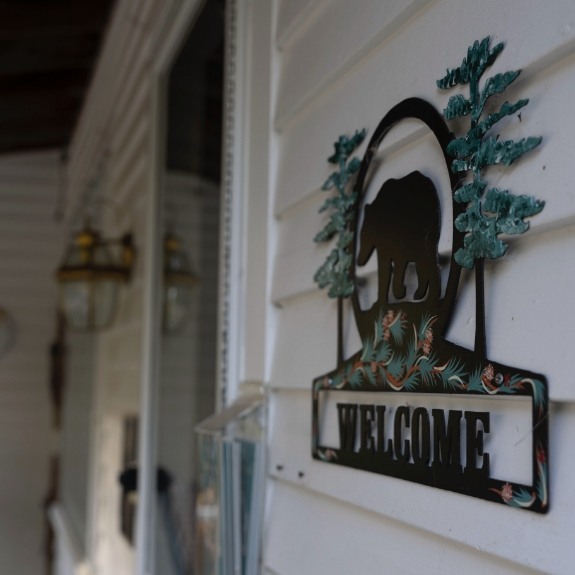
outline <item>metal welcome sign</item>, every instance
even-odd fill
[[[501,236],[524,233],[530,225],[524,220],[543,210],[543,202],[488,185],[485,168],[498,164],[508,166],[539,145],[541,138],[531,137],[518,140],[500,140],[495,128],[499,121],[525,107],[529,101],[505,102],[493,111],[489,98],[502,93],[519,76],[519,71],[497,74],[482,82],[482,77],[504,48],[502,43],[491,48],[489,37],[470,46],[460,66],[450,70],[436,83],[442,91],[462,85],[469,93],[452,95],[442,116],[430,103],[416,97],[405,100],[393,107],[378,124],[362,160],[351,156],[365,138],[365,130],[339,139],[329,161],[337,167],[322,188],[332,192],[320,210],[328,213],[327,223],[314,240],[318,242],[335,241],[335,246],[314,278],[338,303],[338,367],[313,381],[313,457],[319,460],[391,476],[542,513],[548,510],[548,394],[545,376],[490,360],[487,354],[484,298],[484,260],[502,257],[508,248]],[[421,121],[433,133],[443,153],[450,180],[453,216],[452,251],[446,283],[443,290],[437,256],[441,217],[438,191],[430,178],[418,171],[384,182],[372,203],[366,203],[366,188],[377,166],[374,158],[389,129],[406,119]],[[475,348],[471,350],[447,340],[445,335],[454,313],[462,268],[471,269],[475,279],[476,319]],[[362,309],[356,267],[365,265],[375,252],[377,259],[378,298],[369,309]],[[349,297],[363,348],[346,360],[343,351],[343,302]],[[409,264],[416,269],[413,298],[406,297],[406,270]],[[456,139],[445,122],[459,117],[458,126],[468,125],[468,131]]]

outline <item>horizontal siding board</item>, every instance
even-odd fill
[[[267,536],[266,566],[279,575],[288,575],[296,572],[300,575],[322,575],[332,573],[360,573],[364,575],[396,574],[437,573],[444,575],[458,575],[463,572],[469,572],[469,564],[481,564],[481,573],[489,573],[493,575],[533,575],[540,572],[506,561],[502,561],[480,550],[444,539],[436,534],[413,529],[398,522],[377,516],[328,497],[278,481],[274,487],[276,497],[271,511],[284,520],[273,524]],[[314,518],[314,534],[301,527],[301,517]],[[314,559],[301,561],[302,557]]]
[[[151,112],[150,103],[150,80],[148,76],[143,74],[139,79],[139,81],[136,92],[129,108],[121,119],[116,130],[113,135],[113,148],[117,150],[122,148],[129,140],[133,131],[142,117],[147,115]]]
[[[441,37],[457,9],[448,2],[436,2],[425,11],[425,17],[404,28],[371,57],[354,68],[282,130],[274,212],[278,214],[318,187],[329,172],[325,160],[339,134],[365,127],[372,131],[383,116],[395,104],[408,96],[421,96],[433,102],[439,108],[446,102],[449,95],[438,92],[434,81],[444,73],[446,66],[459,64],[470,41],[491,33],[495,41],[504,40],[507,47],[489,72],[493,73],[524,67],[524,83],[519,94],[532,100],[523,113],[523,121],[517,128],[517,134],[545,136],[545,142],[533,156],[536,160],[520,162],[513,176],[513,188],[530,190],[530,171],[548,164],[553,150],[550,142],[555,139],[555,146],[561,146],[558,135],[572,131],[569,126],[572,118],[563,114],[569,92],[566,88],[570,80],[575,37],[575,27],[569,28],[564,24],[572,17],[568,3],[563,3],[553,15],[537,1],[514,15],[514,26],[507,30],[505,18],[490,19],[491,11],[480,5],[470,4],[455,41],[440,43],[431,39]],[[539,17],[544,28],[537,32],[537,41],[525,42],[520,33]],[[434,47],[426,52],[425,66],[413,75],[413,67],[422,49],[422,38],[426,38]],[[561,60],[552,70],[541,69],[539,62],[545,60],[550,50]],[[541,216],[541,223],[560,214],[550,206]],[[554,198],[560,189],[554,186]]]
[[[45,297],[47,302],[49,297],[53,306],[54,313],[56,309],[56,297],[51,297],[56,295],[55,283],[51,272],[47,278],[50,283],[47,283],[45,290],[39,294],[37,289],[28,283],[38,279],[38,275],[34,273],[27,273],[21,272],[24,282],[21,282],[19,276],[12,273],[0,277],[0,291],[7,293],[3,301],[13,301],[18,305],[23,305],[25,298],[38,298]],[[42,318],[38,318],[38,321],[42,322]],[[11,290],[18,290],[16,293]]]
[[[31,239],[32,240],[40,245],[59,239],[53,230],[42,227],[32,227],[28,228],[22,225],[22,221],[18,222],[10,221],[3,221],[0,233],[8,241],[21,240],[25,242]]]
[[[332,534],[342,531],[357,542],[369,536],[372,517],[383,524],[390,520],[399,522],[398,530],[406,529],[406,537],[417,537],[417,530],[422,530],[423,539],[441,537],[446,540],[442,545],[447,566],[454,557],[456,547],[447,541],[475,547],[482,555],[470,558],[467,573],[484,573],[480,557],[491,555],[545,573],[569,575],[575,560],[575,550],[569,542],[573,526],[574,497],[570,482],[565,480],[575,474],[575,462],[571,456],[571,438],[575,432],[575,404],[553,404],[551,408],[550,443],[553,447],[550,471],[551,511],[546,515],[534,514],[481,500],[379,475],[312,460],[310,452],[311,432],[311,394],[300,392],[274,392],[271,399],[274,416],[271,430],[270,472],[277,480],[291,485],[292,493],[278,493],[278,486],[274,491],[274,505],[281,506],[282,511],[273,509],[271,530],[280,529],[291,518],[285,506],[297,510],[301,504],[307,509],[298,512],[299,522],[306,517],[306,528],[300,531],[319,545],[323,539],[310,537],[310,533],[323,533],[322,519],[340,501],[358,507],[357,514],[349,507],[338,521],[329,521],[333,528],[326,531]],[[309,567],[322,565],[322,555],[317,548],[304,555],[314,558]],[[283,552],[280,543],[268,563],[274,569],[278,568],[274,562]],[[308,501],[314,499],[322,503],[311,513]],[[417,548],[424,543],[419,540],[408,560],[416,560]],[[427,572],[447,572],[432,563]],[[361,555],[354,544],[353,559],[361,561]],[[402,538],[390,540],[390,546],[399,545]],[[289,542],[284,539],[283,553],[288,553]],[[380,538],[380,546],[385,545],[385,538]],[[432,554],[427,561],[438,560]],[[382,516],[378,520],[371,513]],[[342,529],[332,529],[339,524]]]
[[[117,118],[121,118],[128,113],[128,109],[136,98],[136,92],[143,75],[149,80],[150,62],[152,39],[152,35],[143,33],[129,34],[130,43],[125,52],[121,67],[116,68],[118,87],[118,96],[116,100],[116,104],[112,109]],[[161,6],[161,3],[156,3],[157,7]],[[144,32],[143,27],[139,31]]]
[[[126,179],[126,173],[129,172],[131,166],[143,155],[142,150],[149,146],[150,117],[149,114],[143,114],[139,117],[139,121],[131,128],[130,137],[114,152],[116,156],[111,172],[111,177],[112,185],[118,186],[122,179]]]
[[[17,190],[19,196],[25,197],[29,194],[37,196],[46,196],[46,191],[51,196],[56,186],[60,183],[63,171],[59,153],[51,152],[44,152],[40,153],[26,153],[15,155],[0,155],[0,195],[4,197],[12,191]]]
[[[33,174],[40,171],[52,173],[57,169],[57,163],[60,156],[60,152],[56,150],[49,150],[45,151],[19,152],[11,154],[3,154],[0,159],[0,171],[6,169],[17,169],[20,173],[27,174]]]
[[[8,214],[12,211],[17,215],[24,209],[29,209],[32,218],[44,218],[45,222],[54,224],[56,219],[55,214],[59,200],[57,198],[55,192],[55,188],[61,184],[55,184],[45,181],[37,183],[29,182],[20,182],[5,180],[0,180],[0,202],[4,213]],[[4,224],[5,217],[1,216]],[[0,227],[1,234],[2,227]]]
[[[20,232],[16,230],[9,234],[4,235],[0,231],[0,243],[2,247],[2,260],[0,267],[4,276],[0,275],[0,283],[14,281],[13,273],[21,273],[25,276],[33,275],[32,270],[37,269],[46,279],[46,271],[49,280],[44,286],[50,290],[56,285],[52,285],[56,270],[64,255],[64,250],[60,251],[60,243],[61,235],[49,230],[43,234],[41,228],[39,233],[27,232],[23,225]],[[23,285],[23,289],[34,289],[34,286]],[[18,296],[13,292],[10,296]]]
[[[46,242],[41,243],[36,239],[36,247],[28,240],[24,240],[22,244],[15,238],[10,237],[6,243],[2,240],[6,239],[0,233],[0,241],[2,244],[0,251],[1,262],[0,267],[3,273],[21,273],[25,276],[34,273],[48,275],[52,281],[58,259],[55,255],[55,248],[49,244],[59,244],[59,234],[55,234],[51,229]],[[35,263],[31,269],[31,262]],[[44,255],[45,259],[41,259]]]
[[[315,16],[320,16],[324,8],[330,5],[331,0],[282,0],[279,4],[276,27],[277,47],[280,49],[285,49],[288,43],[292,43],[302,35],[302,30],[313,22]]]
[[[337,306],[335,301],[322,297],[318,291],[316,294],[299,298],[277,312],[275,351],[271,367],[270,384],[273,388],[298,389],[310,389],[313,378],[334,368],[336,364],[337,320]]]
[[[430,0],[387,0],[384,5],[378,0],[357,0],[351,3],[346,0],[332,0],[321,13],[298,37],[282,54],[282,69],[276,114],[276,125],[280,129],[322,91],[334,83],[343,72],[351,67],[376,46],[380,45],[419,9],[427,4]],[[321,38],[328,38],[332,41],[317,41]],[[306,67],[300,64],[306,60]],[[309,54],[315,55],[310,59]]]
[[[117,156],[111,169],[110,178],[110,186],[112,190],[118,189],[122,189],[124,181],[130,179],[132,169],[145,155],[144,151],[149,147],[149,117],[144,115],[136,125],[132,136],[125,146],[117,152]],[[125,194],[124,195],[120,200],[124,200]]]
[[[5,453],[10,453],[18,457],[21,463],[25,463],[28,457],[28,466],[32,465],[29,450],[37,454],[44,450],[43,456],[47,459],[47,454],[45,450],[50,442],[50,438],[39,433],[39,429],[44,430],[48,428],[49,413],[47,407],[47,394],[44,395],[43,402],[36,397],[30,393],[29,398],[30,402],[26,405],[22,399],[5,405],[0,424],[0,431],[3,436],[3,441],[0,446],[0,452]],[[7,469],[6,463],[2,461],[3,469]]]
[[[135,158],[135,162],[126,177],[116,189],[118,202],[123,206],[133,206],[136,201],[140,198],[142,189],[145,189],[146,179],[149,173],[149,163],[144,153],[138,153]],[[133,221],[133,208],[129,208],[123,210],[124,220],[128,226],[135,227],[136,222]]]

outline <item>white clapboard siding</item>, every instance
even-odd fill
[[[304,23],[310,23],[313,19],[321,14],[325,5],[329,3],[329,0],[294,0],[290,2],[283,2],[279,3],[278,9],[276,35],[276,43],[278,48],[282,49],[286,48],[288,44],[293,42],[301,35],[301,31],[304,27]]]
[[[331,497],[288,483],[276,481],[274,487],[275,496],[270,512],[282,517],[282,521],[274,524],[267,535],[268,545],[273,558],[269,565],[273,574],[294,573],[301,575],[316,575],[320,573],[352,573],[364,575],[378,575],[382,573],[411,574],[424,572],[445,575],[455,575],[469,571],[470,564],[480,565],[481,573],[501,575],[534,575],[541,572],[509,561],[496,558],[473,545],[468,546],[442,537],[438,534],[411,528],[401,522],[382,517],[369,510],[362,510]],[[308,528],[302,529],[303,522],[308,523]]]
[[[383,518],[396,520],[421,530],[480,549],[485,553],[502,557],[514,562],[526,564],[548,573],[568,573],[574,557],[568,548],[573,522],[570,482],[560,479],[572,476],[574,466],[569,455],[571,448],[569,441],[561,440],[575,432],[575,407],[552,403],[551,412],[550,444],[554,446],[553,459],[556,472],[551,477],[552,508],[547,516],[524,512],[469,497],[371,473],[311,460],[311,392],[289,391],[274,391],[272,395],[274,418],[271,440],[270,472],[275,478],[314,493],[323,494],[351,504],[365,511],[375,512]],[[349,521],[358,540],[362,538],[361,511],[357,509],[357,518]],[[308,538],[316,531],[311,520],[318,514],[310,514],[305,519]],[[381,545],[380,553],[384,553],[395,543],[391,540]],[[406,556],[405,573],[414,568]],[[555,545],[563,551],[554,554],[548,553]],[[441,572],[436,564],[431,570]],[[280,523],[285,519],[278,515],[277,519]],[[519,540],[517,530],[522,533]]]
[[[0,306],[13,317],[16,329],[15,345],[0,359],[0,460],[2,464],[0,481],[0,572],[30,574],[43,572],[43,554],[44,520],[42,503],[49,486],[49,458],[51,454],[51,409],[49,395],[49,347],[55,336],[56,292],[54,273],[60,258],[60,224],[53,219],[59,191],[59,154],[55,152],[39,152],[0,157]]]
[[[328,90],[343,72],[350,68],[377,45],[382,43],[422,6],[425,6],[428,0],[397,0],[387,1],[383,10],[378,0],[359,0],[352,4],[343,0],[332,0],[323,3],[317,11],[314,18],[307,18],[302,22],[297,39],[284,48],[282,63],[282,71],[277,104],[276,124],[280,129],[289,120],[322,92]],[[315,57],[303,68],[301,62],[313,53]],[[318,35],[318,30],[321,26],[322,37]],[[324,38],[330,39],[327,43]]]
[[[505,41],[506,48],[491,69],[492,73],[520,68],[524,69],[520,94],[531,99],[530,103],[523,111],[520,127],[524,135],[551,134],[552,127],[562,129],[572,121],[571,116],[560,114],[567,102],[567,94],[561,79],[557,90],[551,90],[547,75],[552,73],[561,76],[561,63],[569,66],[575,43],[575,29],[567,25],[573,8],[566,2],[562,2],[551,12],[538,1],[532,1],[513,11],[514,26],[510,30],[506,19],[490,17],[497,11],[497,2],[484,2],[464,7],[465,17],[457,18],[457,37],[445,42],[438,41],[461,11],[460,3],[445,1],[433,3],[403,28],[340,77],[337,82],[308,105],[282,129],[282,151],[279,161],[275,204],[277,213],[319,187],[328,171],[325,160],[331,151],[331,144],[339,135],[364,127],[374,129],[377,123],[394,104],[409,96],[424,97],[439,106],[444,104],[452,91],[443,93],[436,88],[435,81],[444,74],[446,67],[459,65],[470,42],[489,34],[497,41]],[[524,173],[535,169],[532,164],[542,167],[551,156],[549,147],[559,152],[560,147],[550,141],[535,153],[538,159],[520,164],[514,172],[513,186],[523,189],[530,180]],[[322,40],[321,17],[314,32],[318,43]],[[308,55],[292,64],[303,69],[302,62],[315,61]],[[364,13],[355,10],[350,18],[370,19]],[[425,50],[424,39],[434,44],[434,50]],[[347,27],[343,21],[339,33],[345,36]],[[529,40],[513,41],[522,34]],[[542,191],[550,195],[551,191],[542,185]],[[538,91],[546,96],[536,97]],[[509,97],[514,95],[510,88]]]
[[[270,199],[275,217],[270,296],[276,307],[273,326],[274,347],[270,363],[270,500],[264,558],[265,568],[275,575],[345,573],[490,573],[572,573],[575,551],[568,540],[574,529],[571,442],[575,427],[575,390],[570,362],[575,307],[572,298],[575,200],[570,169],[575,116],[569,112],[575,66],[575,7],[567,0],[548,6],[535,0],[521,3],[399,0],[392,2],[327,0],[318,3],[278,1],[273,48],[276,86],[274,102],[275,172]],[[326,161],[338,136],[366,127],[369,137],[389,109],[411,95],[425,98],[441,110],[458,88],[442,93],[435,84],[448,67],[459,66],[469,44],[488,35],[507,46],[485,76],[520,68],[524,71],[504,99],[530,98],[520,117],[511,117],[500,124],[503,139],[543,135],[543,144],[512,167],[489,170],[489,181],[516,194],[529,194],[546,201],[545,210],[532,220],[530,232],[511,241],[506,257],[486,267],[486,319],[489,358],[547,375],[550,395],[550,478],[551,508],[547,516],[527,513],[464,496],[374,474],[314,461],[311,457],[311,380],[336,366],[337,305],[315,286],[313,277],[332,247],[314,244],[313,238],[327,220],[317,211],[327,195],[319,189],[333,168]],[[447,169],[426,129],[420,123],[407,121],[388,132],[378,153],[382,173],[369,189],[371,199],[385,179],[417,169],[430,174],[441,195],[446,193]],[[468,346],[473,346],[475,314],[473,274],[463,274],[450,339]],[[444,226],[440,246],[441,259],[448,262],[451,224],[448,201],[442,197]],[[348,309],[346,313],[345,346],[349,355],[361,345]],[[377,269],[373,261],[360,273],[374,283]],[[368,141],[356,153],[361,158]]]

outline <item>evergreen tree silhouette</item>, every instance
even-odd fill
[[[496,187],[489,187],[484,177],[484,168],[498,164],[509,165],[540,144],[542,137],[530,137],[519,140],[499,140],[499,135],[492,135],[492,129],[500,120],[517,112],[528,104],[529,99],[521,99],[514,103],[504,102],[496,112],[484,114],[486,104],[492,96],[503,93],[509,85],[518,78],[520,70],[496,74],[488,79],[480,87],[480,80],[486,69],[492,65],[503,49],[503,42],[490,49],[490,40],[489,36],[469,47],[466,56],[459,67],[447,70],[446,75],[436,82],[439,88],[445,90],[458,85],[469,85],[469,98],[457,93],[449,99],[444,115],[447,120],[469,116],[471,125],[465,136],[454,140],[448,145],[447,152],[453,159],[451,166],[452,172],[470,172],[472,179],[457,189],[453,195],[456,202],[467,204],[466,210],[456,218],[455,225],[458,230],[465,233],[463,246],[454,255],[456,262],[464,268],[475,268],[476,292],[476,319],[475,352],[486,357],[484,274],[484,260],[499,258],[506,252],[507,244],[498,236],[524,233],[529,227],[529,223],[523,220],[540,212],[545,203],[529,196],[516,195]]]
[[[322,190],[326,191],[335,190],[335,194],[331,195],[320,208],[320,212],[330,211],[330,218],[324,227],[314,238],[314,242],[327,242],[337,236],[336,244],[322,265],[315,273],[314,280],[321,288],[329,287],[328,292],[329,298],[338,298],[338,363],[343,362],[343,298],[349,297],[353,293],[354,285],[350,275],[350,270],[353,260],[352,252],[353,248],[353,238],[352,225],[357,195],[349,183],[360,168],[360,160],[356,157],[350,159],[351,155],[364,139],[366,134],[366,130],[357,131],[350,138],[342,134],[334,144],[335,151],[333,155],[328,158],[328,162],[335,165],[339,168],[329,176],[322,186]]]

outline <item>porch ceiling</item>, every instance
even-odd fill
[[[0,153],[38,149],[67,147],[89,86],[91,76],[114,0],[0,0]]]

